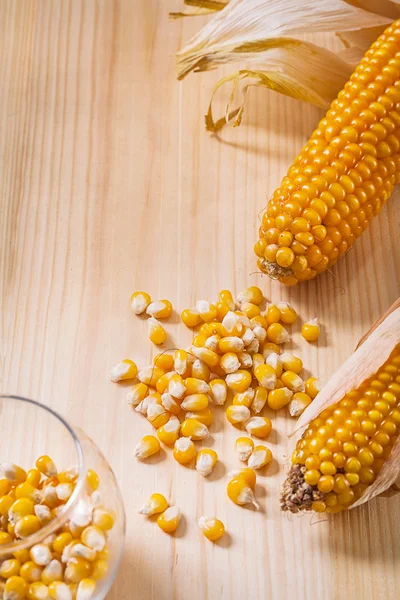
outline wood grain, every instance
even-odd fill
[[[198,26],[199,22],[168,22],[168,10],[179,10],[180,0],[63,0],[1,0],[0,5],[0,217],[1,389],[41,400],[80,424],[104,451],[114,469],[124,496],[128,518],[126,553],[110,600],[311,599],[315,600],[399,598],[400,588],[400,499],[380,499],[333,519],[287,518],[280,515],[277,497],[289,451],[287,436],[294,423],[284,415],[273,416],[275,429],[270,441],[276,460],[257,489],[262,507],[260,514],[233,506],[225,496],[224,472],[238,465],[232,452],[236,433],[218,414],[214,444],[223,462],[209,482],[174,463],[168,452],[148,464],[136,463],[131,455],[136,442],[151,426],[127,407],[124,390],[107,382],[108,367],[129,355],[145,366],[154,352],[147,341],[146,324],[131,314],[128,301],[133,289],[146,289],[155,297],[168,297],[180,311],[200,298],[214,299],[221,287],[237,291],[258,281],[269,299],[290,299],[304,318],[318,316],[324,326],[318,347],[304,344],[295,332],[293,346],[300,351],[308,370],[326,380],[400,291],[399,201],[395,196],[354,247],[333,271],[294,289],[285,289],[256,274],[252,249],[258,226],[258,213],[321,116],[317,109],[262,90],[252,91],[242,127],[214,137],[204,133],[203,120],[215,74],[194,75],[181,84],[175,80],[173,54]],[[171,539],[137,515],[138,506],[154,491],[165,492],[186,516],[177,536]],[[203,514],[217,514],[225,523],[229,534],[221,545],[212,545],[200,535],[195,520]],[[174,320],[168,327],[170,345],[187,344],[191,335]]]

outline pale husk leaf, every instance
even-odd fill
[[[400,343],[400,308],[397,308],[375,329],[364,343],[344,362],[301,416],[298,421],[292,435],[302,430],[325,409],[341,400],[346,393],[359,387],[363,381],[375,373],[388,358],[396,345]],[[400,435],[388,460],[385,464],[374,483],[370,486],[359,500],[350,507],[353,508],[384,492],[393,485],[400,476]]]
[[[390,23],[390,19],[370,13],[346,3],[342,0],[305,0],[300,3],[296,0],[233,0],[224,9],[216,14],[184,47],[177,55],[178,76],[180,80],[193,70],[209,70],[226,61],[226,55],[236,54],[236,60],[247,61],[257,53],[265,50],[265,46],[271,39],[317,32],[358,30],[362,28],[383,25]]]
[[[243,112],[248,88],[252,86],[261,86],[310,103],[326,109],[348,79],[353,69],[352,65],[330,51],[308,42],[291,38],[275,38],[265,43],[266,50],[248,61],[249,68],[241,70],[219,80],[214,87],[206,118],[206,130],[214,132],[218,131],[225,123],[235,117],[234,126],[239,125]],[[215,121],[212,112],[212,104],[215,94],[219,88],[229,82],[233,82],[233,89],[227,105],[225,117]],[[230,110],[239,81],[245,83],[242,92],[242,101],[234,111]],[[236,59],[234,54],[225,56],[226,63]]]
[[[207,15],[224,9],[229,1],[229,0],[224,1],[222,0],[184,0],[184,4],[185,4],[194,8],[189,12],[170,12],[169,15],[171,18],[176,19],[186,17]]]

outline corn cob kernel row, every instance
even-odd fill
[[[346,509],[354,503],[376,479],[389,456],[400,432],[400,345],[398,345],[380,369],[357,388],[349,392],[336,404],[322,411],[317,418],[313,419],[297,444],[292,456],[292,466],[282,490],[281,499],[282,509],[293,512],[312,510],[319,512],[335,513]]]
[[[52,535],[27,549],[16,551],[0,563],[0,587],[4,600],[40,600],[44,598],[88,600],[95,597],[96,581],[104,577],[108,569],[108,557],[107,534],[114,527],[115,513],[101,504],[100,479],[94,471],[88,470],[86,478],[85,500],[88,506],[85,514],[79,513]],[[27,471],[12,463],[3,463],[0,467],[2,474],[0,481],[0,544],[8,544],[14,541],[27,539],[55,519],[73,493],[78,477],[76,469],[59,472],[51,458],[45,455],[38,458],[34,468]]]
[[[400,179],[400,59],[398,54],[400,35],[400,21],[394,21],[369,49],[307,143],[298,155],[269,202],[259,232],[259,239],[254,249],[258,259],[258,266],[263,272],[287,285],[295,285],[298,281],[309,280],[327,269],[343,256],[367,227],[374,216],[378,214]]]

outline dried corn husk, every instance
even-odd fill
[[[189,12],[170,12],[170,17],[174,19],[185,17],[196,16],[208,15],[221,10],[228,4],[229,0],[184,0],[185,5],[193,7],[193,10]]]
[[[360,56],[370,45],[361,36],[355,45],[346,39],[346,45],[358,49],[357,53],[346,53],[342,55],[297,37],[316,32],[331,32],[368,31],[367,38],[378,33],[395,18],[376,14],[353,5],[341,0],[231,0],[228,5],[217,13],[177,54],[178,79],[182,79],[192,71],[201,71],[213,69],[223,64],[240,62],[244,67],[219,81],[214,87],[213,96],[220,87],[229,82],[233,85],[224,119],[214,120],[210,104],[206,119],[206,129],[216,132],[227,120],[234,119],[234,125],[239,125],[242,117],[246,95],[249,87],[255,85],[265,87],[312,103],[318,106],[326,108],[342,87]],[[244,83],[242,103],[231,111],[230,107],[240,82]],[[356,3],[362,6],[366,0]],[[387,0],[383,0],[386,9]],[[374,4],[376,0],[368,0]]]
[[[326,408],[340,401],[346,393],[358,387],[364,381],[375,373],[389,357],[394,347],[400,343],[400,297],[389,310],[385,318],[379,320],[365,337],[361,340],[361,344],[353,354],[344,362],[301,416],[292,435],[301,431]],[[349,508],[353,508],[386,491],[392,486],[400,483],[400,435],[390,456],[373,484],[369,486],[363,496]]]

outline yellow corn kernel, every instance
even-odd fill
[[[138,383],[133,386],[130,391],[127,395],[128,404],[132,406],[137,406],[146,396],[148,392],[148,386],[143,383]]]
[[[62,555],[63,552],[66,546],[71,543],[73,538],[72,537],[71,533],[67,532],[64,532],[59,534],[53,542],[53,547],[54,551]]]
[[[312,399],[314,399],[321,390],[323,386],[323,383],[319,380],[316,378],[312,377],[308,379],[307,379],[305,383],[305,390],[308,395]]]
[[[159,452],[160,448],[160,444],[157,438],[151,435],[145,435],[135,448],[134,453],[135,457],[141,460],[149,457]]]
[[[37,459],[36,464],[36,468],[43,474],[47,477],[56,477],[58,472],[54,462],[49,456],[43,455]],[[131,362],[133,361],[128,361]]]
[[[138,372],[137,376],[140,382],[152,387],[156,387],[158,380],[165,374],[165,370],[153,365],[151,365],[143,369]]]
[[[199,300],[196,304],[196,308],[201,318],[204,322],[209,323],[213,321],[217,318],[217,309],[215,305],[210,303],[205,300]]]
[[[197,453],[196,460],[196,469],[201,475],[205,477],[209,475],[213,470],[218,459],[218,455],[213,449],[207,448],[203,448]]]
[[[48,591],[48,587],[44,583],[39,581],[35,581],[29,585],[27,592],[27,596],[28,600],[47,600],[49,597]]]
[[[169,351],[165,351],[156,355],[153,360],[153,364],[158,367],[164,370],[165,371],[169,371],[173,369],[174,367],[174,356],[171,356],[173,355],[166,353]]]
[[[188,411],[186,414],[186,419],[192,419],[196,420],[205,425],[208,427],[213,423],[214,417],[212,410],[208,407],[207,408],[200,411]]]
[[[249,487],[254,490],[256,483],[257,475],[255,470],[248,467],[232,470],[228,475],[229,479],[232,479],[238,477],[242,477],[246,482]]]
[[[153,317],[148,318],[148,333],[150,341],[156,345],[160,345],[164,343],[167,338],[167,334],[165,330],[159,321]]]
[[[111,529],[114,525],[115,521],[115,515],[114,511],[104,508],[99,507],[94,509],[93,514],[92,521],[94,525],[103,531],[107,531]]]
[[[255,469],[259,469],[272,461],[272,454],[271,450],[265,447],[260,445],[255,447],[250,456],[248,462],[249,468]]]
[[[170,446],[174,445],[179,436],[180,428],[180,421],[175,417],[171,417],[168,422],[164,425],[157,429],[157,436],[160,441],[166,445]]]
[[[188,361],[188,353],[184,350],[179,349],[175,351],[173,359],[173,364],[172,366],[171,364],[171,369],[173,365],[174,370],[181,376],[184,375],[187,369]]]
[[[193,328],[201,324],[202,323],[202,319],[199,313],[196,309],[186,309],[182,311],[181,315],[181,319],[184,324],[189,328]]]
[[[311,509],[316,512],[321,512],[321,513],[326,511],[326,506],[325,502],[321,501],[314,501],[311,506]]]
[[[272,410],[277,411],[287,405],[291,400],[293,396],[293,392],[286,387],[283,387],[279,389],[271,390],[268,394],[268,405]]]
[[[202,440],[208,437],[209,433],[208,428],[201,422],[191,418],[186,418],[181,425],[181,432],[182,436],[192,439],[196,441]]]
[[[215,352],[204,347],[198,347],[192,346],[191,351],[195,356],[209,367],[216,366],[219,362],[219,355]]]
[[[193,377],[189,377],[183,380],[186,390],[186,394],[190,395],[199,393],[203,393],[207,394],[210,390],[210,385],[205,381],[201,379],[197,379]]]
[[[16,559],[19,560],[22,565],[31,559],[30,558],[29,550],[25,549],[21,550],[19,550],[14,552],[13,554]]]
[[[21,567],[20,561],[14,558],[10,559],[7,559],[2,562],[0,566],[0,576],[6,579],[13,576],[18,575]]]
[[[280,355],[276,353],[272,353],[265,359],[265,364],[270,366],[273,368],[277,378],[280,378],[282,374],[283,370],[283,366],[281,360]]]
[[[180,509],[176,506],[172,506],[168,508],[167,507],[166,511],[160,514],[157,519],[157,523],[161,530],[167,533],[172,533],[176,531],[178,527],[181,518],[181,514]]]
[[[284,386],[286,386],[290,390],[295,393],[300,392],[304,392],[305,388],[304,382],[295,372],[289,371],[285,371],[280,378]]]
[[[207,338],[205,343],[205,347],[208,349],[214,351],[212,352],[217,352],[218,350],[218,343],[221,338],[218,334],[213,334],[213,335]]]
[[[34,502],[27,498],[20,498],[13,503],[9,510],[8,514],[8,518],[11,523],[14,524],[18,521],[23,517],[34,514]]]
[[[150,317],[157,319],[166,319],[170,317],[173,309],[172,305],[170,301],[165,299],[163,300],[155,301],[150,303],[147,307],[146,312]]]
[[[237,476],[232,479],[228,482],[227,489],[227,494],[231,501],[238,505],[243,506],[248,504],[252,504],[258,511],[260,507],[255,499],[254,492],[248,484],[246,480],[241,476]]]
[[[21,577],[17,576],[13,576],[8,578],[5,584],[4,591],[4,600],[21,600],[25,597],[28,587],[26,581]]]
[[[198,522],[199,527],[203,533],[206,538],[213,542],[218,540],[224,535],[225,529],[224,524],[219,520],[214,517],[209,517],[201,516]]]
[[[16,499],[26,498],[30,500],[36,504],[41,502],[42,498],[42,494],[37,488],[30,484],[26,482],[18,484],[15,489],[15,495]]]
[[[94,595],[96,587],[96,582],[91,578],[81,580],[78,586],[76,596],[76,600],[90,600],[94,599]]]
[[[273,390],[275,386],[276,380],[276,374],[274,368],[269,365],[263,364],[256,367],[254,374],[257,380],[261,386],[269,390]]]
[[[229,290],[225,289],[224,289],[219,292],[219,293],[218,297],[219,301],[224,303],[228,306],[230,311],[234,311],[236,308],[235,302],[234,302],[232,294]]]
[[[175,374],[169,379],[168,388],[168,392],[175,398],[180,399],[184,396],[186,392],[186,388],[182,378],[179,374]]]
[[[72,600],[72,594],[69,587],[66,583],[58,581],[54,581],[48,586],[48,590],[49,596],[52,600]],[[76,558],[72,560],[77,560]]]
[[[108,562],[109,561],[100,559],[93,562],[93,569],[91,575],[91,579],[96,580],[98,580],[102,579],[106,576],[108,569]]]
[[[86,481],[89,486],[91,490],[96,491],[98,488],[100,483],[100,479],[98,475],[94,470],[90,469],[87,472],[86,477]]]
[[[236,337],[241,335],[244,329],[243,325],[240,321],[239,316],[232,311],[229,311],[225,316],[222,322],[221,327],[221,337]]]
[[[252,375],[247,371],[243,370],[239,370],[234,373],[228,374],[225,381],[228,387],[237,393],[244,392],[251,385],[252,379]]]
[[[171,372],[164,373],[157,381],[155,385],[156,389],[159,394],[162,394],[168,390],[169,383],[172,378],[175,374],[174,371],[169,371]]]
[[[192,367],[192,377],[196,379],[200,379],[204,381],[208,382],[210,378],[210,370],[208,366],[201,360],[197,359],[193,362]]]
[[[269,418],[265,417],[261,417],[252,417],[246,422],[245,427],[246,431],[251,435],[261,438],[266,438],[270,433],[272,429],[272,424]]]
[[[125,359],[110,369],[110,380],[115,383],[125,380],[134,379],[137,375],[138,370],[136,365],[131,359]]]
[[[238,360],[239,358],[240,366],[243,368],[251,368],[253,364],[252,357],[250,353],[246,352],[240,352],[237,354]]]
[[[272,324],[277,323],[281,320],[281,313],[279,309],[276,305],[277,304],[269,304],[267,308],[265,316],[267,323],[268,326]]]
[[[30,550],[30,556],[32,560],[36,565],[41,566],[45,566],[51,562],[52,558],[52,554],[50,550],[48,545],[41,543],[42,544],[37,544],[33,546]]]
[[[279,323],[272,323],[268,328],[267,332],[268,338],[271,342],[277,344],[281,344],[289,342],[290,338],[289,334],[285,328]]]
[[[258,315],[250,319],[251,327],[255,328],[253,327],[259,326],[266,330],[267,330],[268,327],[268,323],[266,317],[261,315]]]
[[[47,585],[48,585],[54,581],[61,580],[63,575],[63,566],[59,560],[53,559],[44,569],[41,576],[42,582]]]
[[[288,406],[290,416],[296,417],[300,416],[307,407],[313,400],[307,394],[300,392],[294,394]]]
[[[15,532],[16,536],[20,538],[25,539],[34,533],[41,529],[41,524],[38,518],[34,514],[29,514],[19,519],[15,526]]]
[[[78,478],[79,473],[76,467],[72,467],[67,470],[59,473],[58,472],[57,478],[60,483],[75,482]]]
[[[301,329],[301,333],[304,339],[309,342],[312,342],[317,340],[320,334],[320,326],[317,319],[315,318],[303,324]]]
[[[246,422],[250,418],[251,414],[249,408],[243,405],[242,406],[238,405],[232,405],[227,408],[226,412],[226,416],[228,420],[231,424],[236,425]]]
[[[18,466],[12,463],[2,463],[1,468],[5,479],[14,484],[22,483],[26,480],[27,474],[25,470]]]
[[[233,405],[238,406],[245,406],[248,408],[250,408],[255,393],[253,388],[249,388],[243,392],[240,393],[236,393],[233,398]]]
[[[254,331],[255,330],[257,330],[264,329],[257,324],[252,325],[251,323],[251,327],[245,327],[242,337],[237,339],[241,339],[247,351],[247,347],[252,344],[252,343],[256,337]],[[265,334],[266,336],[266,331]]]
[[[301,359],[288,352],[283,352],[280,356],[283,367],[285,371],[291,371],[299,375],[303,367],[303,363],[302,363]]]
[[[254,448],[254,444],[251,438],[245,437],[239,437],[235,443],[235,451],[239,453],[239,458],[242,462],[246,462],[250,456]]]
[[[65,581],[68,583],[78,583],[82,580],[87,578],[91,576],[92,570],[92,566],[90,562],[82,558],[78,557],[72,557],[68,562],[64,575]]]
[[[137,315],[143,314],[151,303],[151,299],[150,295],[145,292],[138,291],[132,294],[130,302],[131,302],[131,307],[134,313]]]
[[[7,495],[11,490],[11,486],[10,482],[6,479],[0,479],[0,497]]]
[[[41,505],[37,504],[34,508],[34,514],[36,515],[40,522],[42,526],[43,526],[49,523],[53,518],[52,512],[51,511],[49,507],[45,505]]]
[[[251,286],[246,289],[239,294],[237,298],[237,304],[241,305],[246,302],[252,303],[256,305],[260,305],[263,301],[264,297],[262,292],[260,288],[256,286]]]
[[[88,547],[98,552],[102,551],[105,545],[106,540],[104,532],[99,528],[95,526],[90,525],[83,530],[81,537],[81,542]]]
[[[263,355],[259,353],[255,353],[252,358],[253,365],[253,371],[258,366],[265,363],[265,360]]]
[[[227,386],[224,380],[219,378],[211,381],[209,385],[209,394],[214,404],[222,406],[225,402],[227,397]]]
[[[257,414],[261,412],[265,405],[267,401],[268,395],[268,390],[262,386],[258,386],[255,388],[255,392],[253,400],[251,405],[251,409]]]
[[[176,461],[183,465],[189,464],[195,458],[196,454],[196,450],[194,445],[192,441],[189,437],[182,437],[177,440],[174,445],[173,455]]]
[[[243,302],[240,307],[242,312],[250,319],[256,316],[260,315],[260,307],[255,304],[248,302]]]
[[[185,397],[181,405],[184,410],[188,410],[192,411],[203,410],[208,407],[209,400],[207,394],[193,394]]]
[[[228,304],[224,302],[220,301],[219,301],[215,304],[216,310],[216,319],[221,323],[223,319],[227,313],[231,310]]]
[[[269,355],[273,353],[279,355],[280,353],[280,348],[277,344],[270,342],[265,342],[263,346],[263,356],[265,360],[267,359]]]
[[[177,415],[181,412],[181,407],[180,405],[173,397],[169,392],[164,392],[166,393],[162,394],[161,401],[162,406],[164,407],[166,411],[172,413],[172,414]]]
[[[138,512],[146,516],[150,516],[164,512],[168,507],[168,503],[166,499],[163,495],[158,493],[153,493],[150,497],[146,503],[142,505]]]
[[[221,357],[220,362],[220,366],[224,373],[227,374],[233,373],[239,370],[240,366],[240,362],[238,356],[232,352],[228,352]]]
[[[243,350],[245,346],[244,341],[240,337],[236,336],[227,336],[220,339],[218,343],[218,348],[220,352],[224,354],[227,353],[237,353]]]
[[[284,323],[287,324],[294,324],[297,318],[297,313],[295,310],[289,303],[285,302],[280,302],[276,305],[281,314],[280,320]]]
[[[13,540],[13,536],[8,533],[9,532],[0,531],[0,546],[2,545],[11,543]]]
[[[147,419],[153,426],[156,430],[166,424],[170,418],[171,414],[167,412],[163,406],[155,403],[149,404],[147,411]]]

